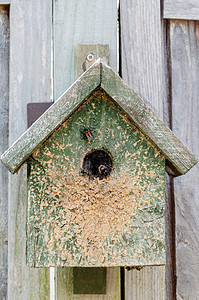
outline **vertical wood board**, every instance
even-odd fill
[[[145,0],[122,0],[120,3],[120,15],[121,37],[121,75],[125,82],[127,82],[130,87],[155,111],[160,118],[163,118],[163,100],[165,96],[165,80],[164,49],[161,16],[161,12],[160,1],[154,0],[149,2]]]
[[[121,75],[125,82],[127,82],[158,115],[161,118],[163,118],[164,106],[164,100],[166,99],[165,76],[164,46],[163,35],[163,26],[161,18],[161,10],[160,1],[154,0],[149,2],[145,0],[120,0],[120,7],[121,45]],[[164,267],[146,267],[140,270],[125,271],[125,295],[127,300],[147,299],[144,295],[151,295],[153,299],[165,299],[165,276]],[[136,283],[136,289],[132,282]],[[139,281],[137,279],[139,275]]]
[[[0,153],[3,153],[8,146],[8,118],[9,96],[9,6],[0,5]],[[7,171],[4,166],[0,163],[0,299],[5,300],[7,297],[7,271],[8,247],[7,243],[8,241],[8,220],[7,216],[8,212],[8,203],[7,199],[8,195],[8,175]]]
[[[27,128],[26,108],[27,102],[49,101],[50,96],[51,39],[52,6],[51,1],[46,2],[38,0],[34,1],[13,0],[10,9],[10,30],[11,34],[10,45],[10,73],[9,128],[9,145],[15,141]],[[24,166],[18,174],[9,178],[9,194],[8,199],[9,213],[8,217],[9,221],[9,235],[8,264],[9,268],[8,279],[8,299],[49,299],[49,274],[48,270],[38,270],[30,269],[26,265],[26,204],[27,198],[26,175],[26,167]]]
[[[117,0],[106,1],[80,0],[71,1],[59,0],[57,1],[53,0],[53,26],[54,48],[54,61],[53,65],[54,73],[54,101],[75,81],[75,48],[77,44],[83,44],[87,43],[92,44],[107,44],[109,47],[109,58],[110,66],[116,70],[117,66]],[[70,268],[57,268],[57,280],[58,284],[57,289],[57,299],[65,299],[64,297],[65,293],[72,293],[72,286],[65,281],[65,276],[67,277],[68,272],[72,272]],[[112,286],[108,295],[103,298],[106,299],[109,297],[116,299],[120,299],[120,283],[119,268],[112,268],[113,278],[116,276],[117,280],[112,280],[107,277],[107,284]],[[98,299],[99,295],[95,295],[92,299]],[[88,299],[87,296],[82,296],[81,299]]]
[[[171,66],[172,88],[172,105],[173,119],[172,117],[173,130],[178,137],[199,157],[199,137],[198,133],[199,123],[199,104],[198,100],[199,96],[199,22],[189,21],[170,21]],[[195,300],[199,298],[199,256],[198,252],[199,246],[199,238],[198,234],[199,230],[199,204],[198,200],[199,192],[199,167],[197,164],[191,171],[184,176],[180,177],[174,181],[174,187],[176,206],[176,247],[177,279],[177,299],[191,299]]]
[[[110,65],[115,71],[117,68],[117,45],[116,41],[117,35],[117,1],[115,0],[108,1],[104,0],[99,1],[87,0],[72,0],[74,1],[66,0],[54,0],[53,5],[54,39],[54,98],[55,100],[74,82],[75,70],[74,59],[75,55],[75,46],[78,44],[108,44],[110,52]]]
[[[165,267],[163,266],[155,267],[151,266],[149,267],[145,267],[141,270],[137,269],[129,269],[131,270],[125,272],[126,279],[125,290],[126,299],[145,300],[160,300],[164,299],[163,296],[163,291],[165,287]],[[133,292],[133,298],[132,295],[132,290]]]

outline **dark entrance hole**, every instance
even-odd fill
[[[86,175],[90,177],[89,178],[99,177],[99,179],[102,179],[107,177],[110,173],[112,169],[112,160],[109,154],[106,152],[102,150],[94,150],[86,155],[83,162],[83,167],[81,171],[82,174],[86,176]]]

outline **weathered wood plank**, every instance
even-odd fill
[[[0,138],[0,153],[4,152],[8,145],[8,117],[9,95],[9,7],[7,6],[0,5]],[[7,277],[8,269],[7,271],[8,247],[7,243],[8,239],[8,220],[7,216],[8,212],[8,203],[7,199],[8,195],[8,175],[6,170],[2,164],[0,166],[0,299],[4,300],[7,299]]]
[[[134,269],[128,270],[126,270],[125,274],[126,278],[125,293],[126,298],[124,299],[137,299],[135,300],[141,299],[145,300],[146,299],[160,300],[164,299],[163,294],[164,294],[165,282],[165,268],[164,266],[160,266],[156,267],[151,266],[149,267],[144,267],[143,269],[139,270]],[[133,295],[132,293],[133,290]]]
[[[10,27],[11,35],[10,58],[10,85],[9,138],[9,145],[27,129],[26,110],[26,105],[28,102],[49,101],[50,97],[51,37],[51,26],[52,18],[51,1],[45,1],[39,0],[33,1],[13,0],[10,9]],[[42,270],[30,269],[26,266],[26,204],[27,197],[26,184],[26,169],[24,166],[16,176],[10,176],[9,183],[9,247],[9,252],[8,294],[8,299],[49,299],[49,271],[45,269]]]
[[[174,131],[199,157],[199,137],[198,133],[199,123],[199,104],[198,100],[199,96],[199,22],[189,21],[170,21],[171,66],[172,90],[172,109],[173,115],[172,122]],[[198,234],[199,230],[199,204],[198,200],[199,194],[199,165],[197,165],[185,176],[174,180],[174,187],[176,207],[176,252],[177,274],[177,299],[199,299],[199,243],[199,238]]]
[[[165,96],[164,59],[164,49],[162,33],[161,13],[160,0],[153,0],[149,2],[146,0],[122,0],[120,4],[121,42],[121,75],[124,80],[158,115],[161,118],[163,118],[163,99]]]
[[[195,20],[199,20],[199,1],[197,0],[165,0],[164,3],[164,18],[171,19],[180,19]]]
[[[76,44],[108,44],[110,52],[110,65],[115,71],[117,68],[117,45],[116,41],[117,35],[117,0],[108,0],[110,1],[103,0],[99,1],[87,0],[75,0],[71,1],[61,0],[54,0],[54,97],[55,101],[75,80],[75,71],[74,56]]]
[[[165,70],[163,42],[160,0],[149,1],[145,0],[120,0],[120,15],[121,37],[121,75],[126,83],[127,82],[158,115],[161,118],[163,118],[164,104],[164,99],[166,98],[165,85]],[[125,289],[126,299],[132,300],[135,299],[150,299],[149,295],[153,294],[152,299],[165,299],[164,273],[161,267],[157,267],[149,268],[147,267],[139,271],[125,271]],[[151,281],[152,274],[157,273],[158,282],[162,282],[161,290],[157,291],[155,279]],[[145,297],[140,294],[140,298],[137,297],[136,292],[139,288],[142,289],[142,294],[148,295]],[[132,281],[138,283],[135,291],[134,286],[131,283]],[[140,281],[136,280],[139,275]]]

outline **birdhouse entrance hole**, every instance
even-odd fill
[[[100,179],[106,178],[111,172],[112,168],[112,161],[111,157],[108,153],[103,150],[94,150],[86,155],[83,162],[83,167],[81,171],[82,174],[86,176],[86,174],[90,178],[98,177]]]

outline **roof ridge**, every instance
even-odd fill
[[[11,173],[15,173],[32,153],[37,148],[71,115],[85,100],[88,95],[89,95],[99,86],[110,96],[133,121],[136,125],[161,151],[166,158],[171,163],[167,170],[171,175],[177,175],[184,174],[198,162],[196,158],[190,151],[175,135],[155,113],[123,80],[117,73],[100,58],[96,62],[81,75],[58,99],[26,132],[22,134],[8,150],[2,155],[1,160]],[[170,166],[174,166],[172,171]]]

